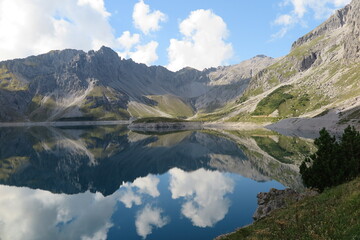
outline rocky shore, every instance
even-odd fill
[[[305,192],[299,193],[292,189],[278,190],[273,188],[268,192],[261,192],[257,195],[258,201],[258,206],[252,218],[256,221],[265,217],[269,215],[273,211],[277,209],[285,207],[293,203],[304,199],[305,198],[314,196],[318,195],[318,192],[313,190],[306,190]]]
[[[309,197],[317,196],[319,193],[313,190],[307,190],[301,193],[289,188],[282,190],[272,188],[269,192],[261,192],[257,194],[258,202],[258,206],[253,216],[253,220],[257,221],[266,217],[271,214],[274,210],[286,207],[294,203],[302,200]],[[217,237],[213,240],[220,240],[227,239],[227,236],[234,234],[229,232],[228,234],[224,234]],[[240,229],[245,228],[250,226],[252,224],[238,228]]]

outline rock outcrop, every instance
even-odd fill
[[[274,210],[288,206],[288,205],[302,200],[305,198],[314,196],[318,195],[318,192],[312,190],[308,190],[302,193],[298,193],[292,189],[278,190],[273,188],[267,193],[261,192],[257,195],[258,201],[258,207],[255,212],[253,216],[253,220],[258,220],[263,218],[269,215]]]

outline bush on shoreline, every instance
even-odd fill
[[[335,137],[330,135],[325,128],[320,131],[320,137],[316,139],[314,142],[318,149],[316,153],[305,159],[305,160],[300,167],[300,171],[304,183],[306,187],[318,188],[321,192],[326,188],[338,185],[352,180],[359,176],[360,176],[360,133],[356,131],[354,127],[349,126],[345,129],[340,141],[337,141]]]

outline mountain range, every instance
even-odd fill
[[[62,50],[25,58],[0,62],[0,122],[29,121],[94,120],[118,120],[148,117],[166,117],[207,121],[239,121],[274,122],[282,120],[279,124],[284,127],[290,124],[302,124],[303,118],[325,122],[329,120],[328,125],[353,123],[359,125],[360,107],[360,1],[353,0],[349,5],[338,11],[318,27],[293,43],[290,53],[283,57],[275,59],[260,55],[236,65],[205,69],[200,71],[188,67],[176,72],[172,72],[161,66],[148,66],[121,58],[111,48],[103,47],[97,51]]]

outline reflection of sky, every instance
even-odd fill
[[[165,175],[159,176],[150,175],[137,179],[132,183],[124,183],[117,192],[110,196],[104,197],[99,193],[93,194],[88,192],[75,195],[55,194],[46,191],[4,186],[0,186],[0,240],[35,239],[81,239],[85,240],[116,239],[168,239],[169,234],[176,235],[171,239],[183,239],[188,232],[199,239],[212,238],[222,233],[231,231],[244,224],[238,220],[242,215],[247,204],[251,202],[252,206],[245,222],[251,221],[251,214],[256,206],[256,192],[261,191],[266,191],[271,187],[282,187],[278,184],[273,183],[259,183],[235,175],[201,169],[192,172],[188,172],[175,168]],[[251,188],[251,194],[246,195],[239,191],[246,192],[247,188]],[[226,220],[229,214],[232,219]],[[216,227],[222,229],[217,231]]]
[[[175,199],[182,197],[186,199],[186,201],[182,206],[182,214],[191,220],[194,226],[203,227],[211,227],[219,221],[223,219],[227,213],[230,206],[230,200],[225,195],[233,192],[234,186],[234,182],[231,178],[227,177],[222,173],[215,171],[210,171],[202,169],[188,173],[177,168],[170,170],[171,179],[170,184],[170,189],[172,193],[172,198]]]
[[[105,198],[100,194],[95,194],[87,193],[69,196],[61,194],[54,194],[40,190],[33,190],[26,188],[18,188],[14,187],[0,186],[0,239],[6,240],[9,239],[15,240],[32,239],[106,239],[107,233],[112,224],[110,220],[113,213],[116,200],[116,195]]]

